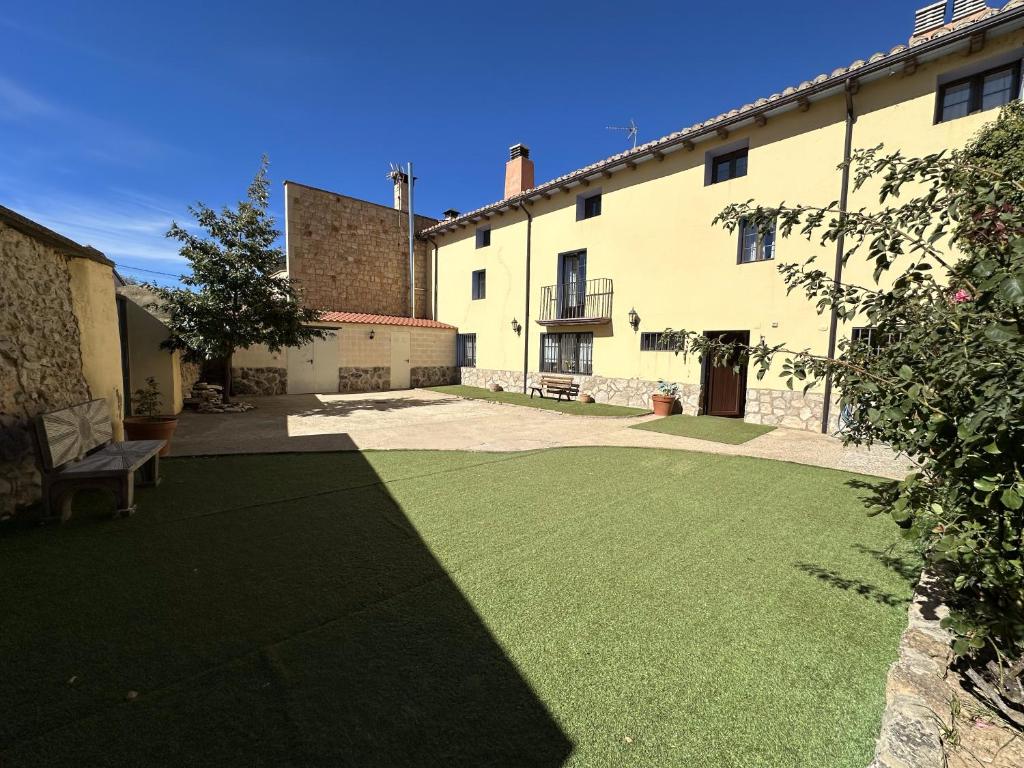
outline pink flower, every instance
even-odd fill
[[[956,304],[963,303],[971,300],[971,295],[965,289],[960,289],[954,294],[953,299],[953,303]]]

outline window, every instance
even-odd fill
[[[583,194],[578,195],[576,199],[577,204],[576,211],[576,217],[577,221],[596,217],[601,215],[602,209],[602,195],[600,189],[595,189]]]
[[[882,333],[877,329],[873,327],[855,327],[852,332],[851,340],[853,345],[866,344],[871,351],[877,350],[887,345],[898,341],[902,339],[903,333],[898,331]]]
[[[664,332],[642,332],[640,335],[640,349],[642,352],[653,351],[664,351],[672,349],[671,344],[663,340]]]
[[[968,115],[1002,106],[1019,97],[1021,84],[1020,78],[1021,68],[1019,61],[942,85],[939,89],[936,122],[944,122],[960,118]]]
[[[471,334],[458,334],[456,338],[456,354],[457,366],[462,367],[476,367],[476,333]]]
[[[775,253],[775,243],[776,235],[774,222],[771,229],[767,231],[761,231],[756,225],[744,219],[740,221],[738,264],[749,263],[774,259]]]
[[[744,147],[740,149],[713,157],[711,161],[710,178],[707,183],[714,184],[747,175],[748,161],[748,148]]]
[[[491,243],[491,227],[481,227],[476,230],[476,248],[488,247]]]
[[[472,300],[478,300],[486,298],[486,270],[477,270],[472,273]]]
[[[541,372],[592,375],[593,333],[541,334],[541,357],[540,368]]]

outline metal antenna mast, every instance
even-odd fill
[[[413,166],[411,160],[407,166],[408,190],[408,204],[409,226],[408,238],[409,258],[410,290],[409,302],[410,310],[410,316],[415,318],[415,263],[414,240],[415,236],[414,219],[413,193],[415,180],[413,173]]]
[[[628,126],[606,126],[606,130],[617,131],[621,131],[626,133],[627,141],[632,140],[632,146],[635,150],[637,144],[638,126],[635,121],[631,117]]]

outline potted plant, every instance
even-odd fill
[[[148,377],[146,381],[147,387],[136,390],[132,398],[134,415],[124,419],[125,434],[128,440],[163,440],[167,442],[158,455],[164,456],[169,452],[171,438],[176,428],[177,420],[176,416],[159,415],[160,399],[160,391],[154,377]]]
[[[678,397],[679,387],[677,383],[670,383],[663,380],[659,380],[656,393],[652,395],[654,414],[658,416],[667,416],[671,415]]]

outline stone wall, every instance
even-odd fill
[[[338,393],[353,393],[377,391],[385,391],[390,389],[390,367],[380,366],[370,367],[339,367],[339,378]]]
[[[459,369],[453,366],[417,366],[411,368],[410,373],[411,384],[412,388],[439,386],[457,383],[459,376]]]
[[[37,469],[31,419],[38,414],[90,400],[90,392],[83,373],[79,328],[73,311],[68,258],[57,250],[0,223],[0,518],[12,514],[16,507],[31,503],[39,497],[40,479]]]
[[[183,396],[188,396],[193,386],[200,380],[201,370],[201,366],[199,363],[186,361],[183,359],[179,358],[180,368],[181,385]]]
[[[232,367],[232,395],[254,395],[259,396],[282,395],[287,393],[287,369],[278,367]]]
[[[285,182],[289,277],[302,292],[304,304],[317,309],[408,316],[408,215],[391,208],[291,182]],[[432,300],[429,244],[418,240],[414,246],[416,257],[416,317],[431,316]],[[432,218],[416,216],[417,231],[436,222]]]
[[[824,395],[810,392],[805,395],[798,390],[747,389],[745,422],[768,425],[815,432],[820,432],[824,403]],[[830,410],[830,432],[835,432],[838,427],[839,404],[834,401]]]
[[[581,393],[592,395],[596,402],[647,409],[652,409],[651,397],[656,391],[658,382],[639,379],[628,379],[597,376],[577,376]],[[523,374],[519,372],[462,367],[460,371],[460,382],[465,385],[486,388],[493,384],[497,384],[507,391],[523,391]],[[699,388],[694,385],[684,385],[680,387],[680,397],[683,413],[694,415],[698,412]],[[540,374],[530,371],[527,384],[532,385],[539,380]]]

